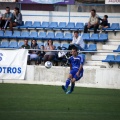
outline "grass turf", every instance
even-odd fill
[[[52,120],[120,120],[120,90],[106,89],[86,88],[76,87],[74,92],[72,94],[68,95],[67,95],[62,91],[61,87],[55,86],[34,85],[28,85],[8,84],[0,84],[0,120]]]

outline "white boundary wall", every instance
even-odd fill
[[[64,67],[58,66],[60,67],[54,66],[50,69],[47,69],[43,66],[39,66],[29,65],[31,66],[27,66],[27,68],[25,80],[0,80],[0,83],[13,83],[30,84],[36,84],[53,85],[64,85],[67,78],[69,72],[69,68],[68,67]],[[120,89],[120,69],[116,68],[102,68],[94,67],[88,66],[90,67],[84,67],[84,75],[82,79],[80,81],[76,82],[76,86],[88,87],[103,88],[107,88]]]

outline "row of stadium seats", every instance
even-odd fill
[[[5,38],[12,39],[36,39],[49,40],[47,39],[56,40],[69,40],[71,41],[73,37],[73,34],[71,33],[65,33],[65,36],[64,33],[60,32],[57,32],[56,34],[53,32],[47,32],[49,33],[45,32],[40,32],[40,33],[33,31],[35,32],[21,31],[23,32],[18,31],[14,31],[13,35],[12,32],[13,31],[5,31],[5,34],[4,31],[1,30],[0,33],[0,38],[4,38],[5,40]],[[92,34],[90,37],[90,33],[84,33],[83,32],[82,37],[84,41],[89,41],[98,42],[96,41],[100,42],[107,41],[108,39],[108,34],[103,34],[105,33],[99,34]]]
[[[107,55],[106,59],[104,60],[102,60],[102,62],[115,63],[120,63],[120,55],[114,56],[116,55]]]
[[[55,22],[47,22],[43,21],[42,23],[39,21],[34,21],[32,24],[32,21],[26,21],[24,24],[24,21],[22,26],[17,26],[17,28],[22,29],[26,28],[29,29],[33,29],[31,28],[38,29],[44,29],[49,30],[47,29],[60,30],[83,30],[84,28],[84,23],[80,22],[74,23],[76,22],[67,22],[69,23],[63,22],[59,22],[61,23]],[[110,31],[113,30],[111,31],[120,30],[120,23],[112,23],[111,26],[109,22],[108,26],[110,26],[108,28],[104,28],[105,31]]]
[[[24,43],[24,41],[18,41],[20,42],[16,41],[10,41],[10,42],[6,40],[2,40],[0,46],[0,48],[20,48]],[[97,51],[97,47],[96,44],[92,44],[88,45],[86,44],[85,50],[88,51]],[[69,43],[61,43],[55,42],[54,45],[57,49],[59,45],[60,46],[65,48],[68,49],[69,45]],[[38,41],[40,42],[37,42],[40,48],[41,45],[44,45],[45,46],[47,42],[43,42],[45,43]],[[31,45],[31,41],[29,41],[28,44]]]

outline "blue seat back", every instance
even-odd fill
[[[44,37],[45,39],[46,35],[46,32],[40,32],[39,35],[39,37]]]
[[[13,36],[18,37],[20,36],[20,31],[14,31]]]
[[[54,38],[55,36],[54,32],[48,32],[47,37],[50,38]]]
[[[72,38],[72,33],[65,33],[64,39],[65,38],[73,39]]]
[[[38,33],[34,31],[30,33],[30,36],[33,37],[37,37],[38,35]]]
[[[90,38],[94,39],[98,39],[99,35],[100,34],[95,33],[97,34],[92,34]]]
[[[75,23],[73,22],[68,22],[67,26],[65,27],[70,28],[74,28],[75,27]]]
[[[21,34],[22,37],[28,37],[29,36],[29,32],[27,31],[22,31]]]
[[[82,35],[83,41],[85,39],[89,39],[90,38],[90,34],[88,33],[83,33]]]
[[[62,42],[61,47],[64,47],[68,49],[69,45],[69,43],[63,43]]]
[[[6,48],[8,48],[9,44],[9,42],[7,41],[2,41],[1,43],[1,47]]]
[[[115,58],[115,56],[113,55],[107,55],[106,60],[114,60]]]
[[[84,65],[86,58],[85,54],[78,54],[78,56],[80,56],[83,62]]]
[[[29,27],[32,26],[32,21],[26,21],[24,25],[25,26]]]
[[[49,26],[50,27],[54,27],[52,28],[57,27],[58,27],[58,23],[56,22],[51,22]]]
[[[11,41],[9,45],[9,47],[16,48],[18,47],[18,42],[16,41]]]
[[[5,36],[12,36],[12,31],[7,31],[9,30],[5,31],[4,37]]]
[[[41,28],[42,27],[46,27],[46,29],[49,25],[49,22],[42,22]]]
[[[101,33],[99,36],[99,38],[106,39],[108,39],[108,34]]]
[[[115,58],[115,60],[120,61],[120,55],[117,55]]]
[[[24,46],[24,41],[19,41],[18,44],[19,49],[23,44]]]
[[[83,29],[84,27],[84,23],[77,22],[75,26],[75,28]]]
[[[119,27],[119,23],[112,23],[111,28],[116,29],[120,28]]]
[[[4,36],[4,31],[0,30],[0,36]]]
[[[97,50],[97,48],[96,44],[90,44],[88,48],[88,49],[93,50]]]
[[[60,22],[59,25],[59,27],[64,28],[66,27],[66,22]]]
[[[36,27],[40,27],[41,26],[41,22],[37,21],[34,21],[33,25],[31,26]]]
[[[64,36],[65,35],[61,32],[57,32],[59,33],[56,33],[56,38],[63,38]]]

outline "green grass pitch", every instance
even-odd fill
[[[11,84],[0,84],[0,120],[120,120],[120,90],[108,89],[87,88],[79,87],[75,87],[75,91],[71,94],[70,95],[66,95],[63,91],[60,86],[53,86],[35,85],[31,85]]]

